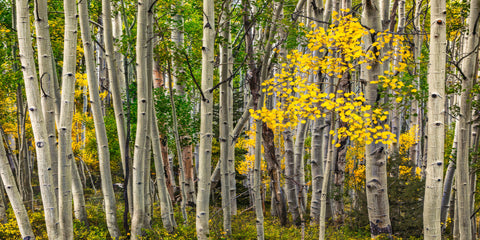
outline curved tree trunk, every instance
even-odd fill
[[[5,187],[6,192],[10,200],[11,205],[13,209],[20,232],[23,239],[27,239],[34,240],[35,238],[29,219],[26,209],[22,201],[22,198],[18,189],[9,163],[7,157],[3,143],[3,138],[0,133],[0,174],[2,182],[3,182],[0,187]],[[3,201],[3,195],[1,200]],[[1,193],[3,194],[3,191]]]

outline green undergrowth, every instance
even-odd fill
[[[210,211],[210,239],[256,239],[255,213],[252,209],[248,210],[239,210],[237,215],[232,216],[232,232],[230,237],[226,236],[222,226],[222,209],[217,207],[212,207]],[[97,193],[98,194],[88,197],[87,204],[88,226],[76,220],[74,222],[74,231],[75,239],[95,240],[106,239],[111,239],[109,235],[105,220],[105,214],[103,210],[102,203],[101,194]],[[155,203],[151,229],[145,229],[145,236],[141,239],[149,239],[182,240],[196,239],[195,218],[195,213],[193,208],[188,208],[188,223],[184,223],[183,219],[178,208],[175,209],[175,216],[177,223],[177,227],[173,233],[169,233],[163,228],[160,216],[160,209],[157,203]],[[264,224],[265,239],[286,239],[284,240],[302,239],[302,227],[291,224],[287,226],[282,227],[277,219],[272,217],[266,212]],[[327,231],[326,239],[369,239],[368,230],[353,230],[346,227],[337,228],[329,227]],[[8,220],[4,223],[0,223],[0,239],[22,239],[12,210],[10,207],[7,211]],[[34,212],[29,212],[30,221],[37,240],[47,239],[44,216],[41,206],[37,206]],[[303,234],[305,239],[318,239],[318,224],[311,224],[306,220]],[[117,201],[117,217],[118,225],[122,233],[121,239],[128,239],[129,234],[125,231],[123,223],[123,201]]]

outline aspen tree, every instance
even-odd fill
[[[159,194],[161,214],[161,217],[163,225],[168,232],[173,232],[176,226],[176,223],[174,217],[174,212],[172,203],[172,199],[171,199],[167,189],[165,172],[160,145],[160,137],[156,117],[156,109],[152,105],[153,111],[151,124],[152,148],[155,167],[157,186]]]
[[[214,51],[215,31],[214,0],[203,0],[203,29],[202,52],[202,71],[201,90],[205,99],[201,100],[200,127],[199,165],[198,180],[198,185],[196,211],[196,228],[198,240],[206,240],[208,237],[209,229],[208,225],[209,217],[209,205],[210,185],[211,165],[212,143],[213,131],[212,133],[213,109],[213,95],[210,90],[213,86]]]
[[[220,144],[220,153],[221,169],[220,167],[221,183],[222,206],[223,212],[223,230],[227,235],[231,235],[231,197],[230,195],[231,191],[230,187],[231,181],[229,171],[229,151],[231,151],[229,137],[230,130],[231,126],[229,124],[229,82],[226,81],[229,76],[229,66],[228,62],[229,58],[228,53],[229,44],[230,20],[228,15],[230,14],[230,1],[226,0],[224,4],[223,12],[221,18],[220,27],[222,27],[221,36],[223,39],[220,49],[220,82],[224,82],[220,87],[220,98],[219,129],[220,134],[219,138]]]
[[[103,36],[105,48],[105,54],[107,65],[108,77],[110,84],[110,90],[112,94],[113,104],[115,115],[116,124],[117,128],[118,140],[120,148],[120,152],[122,159],[122,164],[124,175],[124,177],[128,177],[125,169],[126,165],[125,161],[127,160],[128,156],[126,156],[127,152],[126,147],[126,127],[120,88],[121,84],[118,76],[117,69],[117,65],[113,43],[112,21],[111,12],[111,0],[102,0],[103,29]]]
[[[131,231],[132,239],[137,239],[142,235],[142,231],[145,215],[145,190],[144,185],[145,163],[146,139],[148,128],[148,89],[147,68],[146,53],[148,45],[147,42],[147,11],[149,7],[150,0],[138,0],[137,21],[137,41],[136,45],[137,89],[137,126],[134,153],[133,168],[133,211]]]
[[[26,92],[29,113],[30,115],[35,141],[35,145],[37,156],[37,163],[39,176],[39,180],[43,206],[44,208],[47,231],[49,238],[56,239],[58,234],[57,223],[57,218],[58,214],[55,193],[53,188],[52,169],[50,146],[47,133],[46,127],[44,123],[44,115],[42,114],[40,102],[40,93],[34,59],[30,30],[29,15],[28,1],[22,0],[16,2],[16,10],[17,34],[19,42],[19,52]]]
[[[441,239],[441,228],[440,223],[441,203],[443,179],[444,145],[444,132],[445,128],[444,121],[446,95],[445,94],[445,75],[446,53],[446,0],[433,0],[429,2],[431,6],[430,39],[430,50],[429,57],[430,61],[428,71],[428,82],[429,88],[428,92],[427,133],[427,143],[426,176],[425,195],[423,216],[424,224],[424,239]]]
[[[95,130],[100,166],[100,170],[102,189],[104,200],[106,216],[106,221],[109,232],[112,238],[116,239],[120,237],[120,232],[118,228],[116,217],[116,207],[110,168],[110,156],[106,129],[102,112],[98,84],[96,80],[94,51],[93,47],[93,43],[91,35],[91,30],[89,26],[88,2],[82,0],[79,4],[79,16],[82,41],[84,50],[87,76],[88,85],[89,87],[90,105],[95,126]]]
[[[366,152],[366,189],[368,212],[372,239],[382,234],[392,234],[392,229],[390,221],[389,206],[387,190],[386,154],[387,146],[381,142],[373,142],[366,145],[365,154]],[[379,10],[379,0],[363,0],[363,6],[362,23],[368,28],[372,29],[373,33],[363,38],[364,44],[364,49],[370,48],[375,38],[376,33],[382,31],[382,27]],[[365,92],[366,103],[371,106],[378,106],[378,86],[371,81],[377,81],[382,69],[377,59],[367,63],[368,65],[362,68],[363,78],[367,83]],[[377,52],[382,52],[374,46],[370,51]],[[373,111],[369,110],[370,114]]]
[[[456,124],[458,127],[456,132],[458,144],[456,150],[456,162],[457,168],[455,178],[458,201],[458,219],[454,219],[459,222],[459,227],[460,239],[472,239],[472,232],[471,217],[472,211],[470,202],[471,200],[471,185],[469,172],[469,161],[472,126],[471,124],[472,118],[472,99],[471,95],[472,91],[473,83],[477,77],[476,65],[478,62],[478,53],[477,46],[479,41],[478,24],[480,13],[480,4],[479,0],[470,0],[470,11],[468,19],[468,31],[467,40],[464,46],[462,58],[463,59],[461,72],[463,77],[462,80],[462,90],[460,98],[460,114]]]
[[[52,162],[52,168],[53,186],[58,198],[58,154],[56,146],[57,139],[55,129],[55,113],[60,110],[55,108],[54,102],[61,102],[57,97],[56,90],[53,83],[57,81],[56,76],[54,62],[52,55],[51,41],[49,29],[47,7],[47,1],[45,0],[34,1],[35,10],[34,11],[36,36],[38,55],[38,65],[40,80],[42,83],[42,87],[44,94],[42,94],[41,99],[42,106],[48,138],[49,144],[51,146],[50,151]],[[57,112],[58,116],[61,113]]]
[[[61,101],[60,118],[58,132],[59,137],[58,152],[59,161],[58,162],[59,189],[58,200],[59,205],[60,239],[73,239],[72,199],[72,165],[74,162],[73,153],[68,150],[71,146],[71,138],[74,107],[75,78],[76,70],[76,50],[78,25],[77,24],[77,12],[75,0],[64,0],[65,18],[65,30],[63,67],[62,74],[62,90]]]

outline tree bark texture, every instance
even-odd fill
[[[58,217],[57,206],[53,183],[53,173],[52,168],[50,146],[48,136],[40,103],[40,93],[34,59],[31,37],[29,18],[29,12],[28,1],[22,0],[16,2],[16,11],[17,33],[19,42],[20,58],[25,86],[28,106],[35,142],[40,187],[45,215],[48,236],[53,239],[57,238],[57,223]]]
[[[212,143],[213,131],[212,127],[213,115],[213,95],[210,90],[213,85],[214,51],[215,25],[214,6],[214,0],[203,0],[203,31],[202,54],[202,71],[201,90],[206,98],[201,100],[201,113],[199,158],[198,189],[196,215],[196,229],[198,239],[205,240],[208,238],[209,228],[208,224],[209,216],[210,177],[211,173],[211,165]]]
[[[95,65],[95,58],[92,39],[89,26],[89,21],[88,6],[86,1],[81,1],[79,4],[79,17],[82,36],[82,41],[84,50],[86,66],[87,78],[89,89],[90,104],[95,127],[95,133],[97,144],[98,153],[100,165],[100,174],[105,207],[106,219],[107,226],[111,237],[115,239],[120,236],[120,231],[117,224],[115,196],[114,194],[110,166],[110,156],[106,129],[101,106],[102,105],[99,94],[99,88],[96,80]]]
[[[446,39],[446,4],[445,0],[431,0],[430,47],[430,60],[428,72],[428,88],[427,127],[428,135],[427,142],[426,180],[423,218],[424,220],[424,239],[441,239],[441,233],[440,219],[441,209],[441,204],[443,181],[444,155],[445,105],[446,98],[445,89]]]
[[[392,231],[390,220],[388,196],[387,189],[387,171],[386,166],[387,162],[387,158],[386,154],[387,146],[381,142],[375,143],[366,144],[365,155],[366,153],[366,187],[367,203],[370,225],[371,235],[373,239],[382,234],[386,234],[390,235]],[[364,65],[362,74],[367,83],[365,91],[366,103],[373,108],[378,105],[377,99],[379,99],[379,95],[377,85],[370,82],[377,81],[383,67],[375,60],[367,63],[371,68],[369,71]],[[382,27],[379,10],[379,5],[377,0],[363,0],[363,6],[362,23],[366,26],[378,32],[382,31]],[[364,49],[370,48],[374,38],[373,34],[364,38]],[[374,47],[369,51],[380,52],[381,50]],[[383,124],[379,121],[378,125]],[[372,110],[369,110],[371,115]]]

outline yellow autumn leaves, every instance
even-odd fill
[[[330,25],[328,30],[312,25],[313,30],[307,33],[308,43],[308,49],[304,52],[295,50],[288,54],[281,68],[275,77],[264,82],[262,91],[268,95],[274,95],[277,99],[272,109],[263,108],[256,111],[250,110],[252,117],[256,119],[261,119],[273,129],[282,129],[296,126],[300,122],[304,122],[308,119],[313,120],[335,114],[339,120],[348,124],[329,133],[337,135],[337,139],[349,137],[352,141],[364,139],[366,144],[377,143],[391,144],[396,138],[395,134],[391,133],[389,126],[386,122],[389,112],[378,106],[373,107],[367,104],[363,93],[358,89],[354,91],[345,92],[334,82],[351,81],[350,76],[356,72],[362,64],[369,70],[373,61],[384,64],[387,60],[391,63],[388,70],[384,71],[384,75],[378,77],[378,81],[372,82],[394,93],[397,102],[402,101],[402,94],[405,94],[405,84],[398,79],[397,73],[405,70],[406,64],[400,60],[411,56],[406,48],[402,46],[403,37],[384,32],[376,32],[371,29],[365,29],[356,18],[349,15],[343,17],[334,12],[333,17],[335,23]],[[371,46],[364,48],[362,38],[375,35],[375,40]],[[383,53],[378,50],[386,46],[386,44],[391,44],[396,50]],[[406,91],[414,92],[413,86],[409,85]]]

